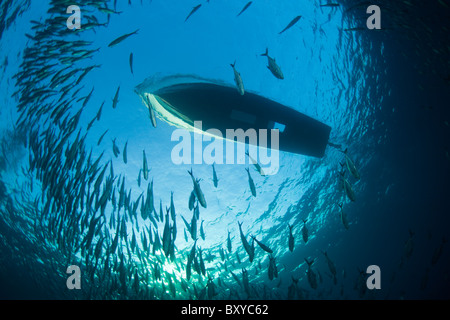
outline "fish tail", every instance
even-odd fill
[[[338,205],[342,210],[343,206],[343,203],[338,203]]]
[[[261,56],[268,56],[268,49],[267,47],[265,53],[261,54]]]
[[[233,64],[230,64],[230,66],[234,68],[236,63],[236,59]]]
[[[188,173],[192,176],[190,177],[193,177],[193,174],[192,167],[190,171],[188,169]]]
[[[308,261],[305,257],[304,259],[306,263],[307,263],[308,267],[312,267],[311,266],[314,262],[314,260],[310,261],[312,262]]]
[[[307,219],[303,219],[303,222],[306,223],[307,221]]]

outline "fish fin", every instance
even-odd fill
[[[267,47],[265,53],[261,54],[261,56],[268,56],[268,49]]]

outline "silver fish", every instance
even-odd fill
[[[275,59],[271,58],[268,54],[268,48],[266,48],[266,52],[260,55],[262,56],[266,56],[268,59],[268,64],[267,68],[271,71],[274,76],[279,79],[284,79],[284,76],[280,68],[276,63]]]
[[[235,67],[236,61],[232,64],[229,65],[233,68],[234,74],[234,78],[238,92],[241,94],[239,95],[244,95],[245,91],[244,88],[243,81],[240,74],[236,69]]]

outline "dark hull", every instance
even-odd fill
[[[194,121],[202,121],[202,130],[217,129],[221,131],[224,138],[226,134],[226,129],[256,129],[267,129],[267,143],[270,148],[270,129],[284,127],[279,133],[279,150],[316,157],[323,157],[327,145],[331,128],[328,126],[297,111],[271,100],[252,93],[247,92],[243,95],[239,94],[236,88],[209,83],[189,83],[187,84],[178,84],[163,88],[152,94],[163,99],[177,112],[181,114],[193,124]]]

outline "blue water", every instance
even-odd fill
[[[79,32],[67,31],[65,6],[25,1],[10,1],[0,4],[2,28],[0,33],[1,143],[0,176],[0,298],[5,299],[291,299],[449,299],[449,257],[447,243],[432,264],[432,258],[444,239],[448,241],[449,147],[449,46],[445,39],[449,10],[446,0],[432,5],[380,3],[383,30],[366,30],[366,6],[343,0],[338,8],[320,7],[317,1],[294,2],[255,1],[241,16],[235,17],[248,1],[202,1],[200,9],[183,22],[198,1],[117,1],[117,14],[111,14],[108,24]],[[219,185],[215,189],[211,164],[174,164],[170,155],[177,142],[170,140],[175,127],[159,120],[155,129],[135,88],[149,78],[162,78],[182,74],[211,79],[234,87],[234,75],[230,64],[235,62],[246,89],[290,107],[332,127],[330,141],[347,149],[361,176],[360,181],[345,173],[357,197],[353,203],[345,194],[339,172],[345,157],[341,151],[328,146],[323,159],[280,152],[280,169],[276,175],[262,176],[249,164],[215,164]],[[82,205],[67,207],[70,198],[81,192],[80,179],[67,165],[66,155],[54,167],[37,170],[60,151],[48,143],[51,131],[59,142],[67,127],[53,122],[50,115],[66,85],[71,109],[65,115],[75,116],[87,95],[94,89],[75,129],[64,144],[63,154],[76,140],[78,129],[85,138],[77,151],[77,159],[86,151],[79,165],[90,167],[86,160],[92,149],[92,163],[103,153],[99,166],[108,165],[101,191],[113,165],[114,191],[118,200],[122,180],[133,204],[152,181],[155,212],[170,206],[173,191],[177,230],[174,262],[161,253],[145,252],[141,234],[157,231],[162,241],[164,222],[154,224],[140,216],[139,202],[137,219],[113,208],[111,197],[103,214],[104,224],[96,229],[90,248],[81,249],[93,214]],[[182,215],[189,223],[193,217],[187,203],[193,187],[188,171],[192,168],[207,201],[207,208],[200,207],[199,229],[202,221],[206,239],[198,238],[196,247],[215,256],[206,264],[206,277],[193,271],[190,280],[186,280],[186,265],[194,240],[185,241]],[[251,264],[239,236],[239,221],[249,242],[251,234],[273,250],[279,276],[271,281],[268,276],[269,255],[255,243],[255,259]],[[49,87],[56,73],[66,67],[65,72],[98,64],[76,85],[80,72],[54,87],[55,93],[47,96],[41,92],[17,106],[36,89]],[[58,57],[73,57],[70,44],[80,40],[92,42],[80,49],[97,50],[88,57],[64,65]],[[110,217],[126,219],[127,240],[120,239],[118,251],[107,254],[117,230]],[[93,5],[82,7],[82,26],[97,19],[100,24],[108,22],[108,16]],[[365,270],[372,264],[381,269],[381,289],[367,290]],[[67,266],[80,265],[82,290],[67,290]],[[260,56],[267,48],[283,71],[284,80],[276,79],[267,68],[267,58]],[[150,170],[148,179],[138,184],[144,149]],[[248,271],[250,292],[233,278],[231,271],[241,280],[244,267]],[[311,268],[317,279],[317,289],[308,280],[306,259],[315,261]],[[297,15],[303,15],[299,22],[280,36],[279,32]],[[114,39],[140,29],[115,47],[107,47]],[[256,186],[257,197],[252,196],[247,177],[247,166]],[[288,251],[289,224],[293,225],[294,251]],[[322,252],[326,251],[336,268],[335,280]],[[349,220],[348,231],[340,220],[340,202]],[[101,119],[86,129],[104,101]],[[155,263],[162,268],[162,279],[154,279]],[[214,283],[215,294],[199,293],[210,286],[208,279]],[[307,243],[302,239],[302,228],[305,224],[310,234]],[[120,85],[119,102],[114,110],[112,100]],[[132,253],[128,250],[135,232],[137,249]],[[121,155],[127,142],[128,161],[125,165]],[[113,139],[121,152],[117,158],[113,152]],[[294,279],[298,280],[294,294],[288,293]],[[228,231],[232,241],[232,253],[227,250]],[[101,240],[101,253],[96,257],[93,251]],[[48,201],[51,212],[40,218]],[[45,66],[50,66],[48,75],[39,76]],[[129,63],[130,52],[134,58],[132,75]],[[36,149],[42,157],[36,166]],[[49,189],[50,181],[62,183]],[[228,253],[223,262],[220,249]],[[110,10],[115,1],[105,1]],[[97,140],[108,129],[100,145]],[[57,40],[69,43],[68,50]],[[54,204],[58,195],[64,200]],[[93,193],[93,185],[84,194]],[[361,30],[345,31],[356,26]]]

